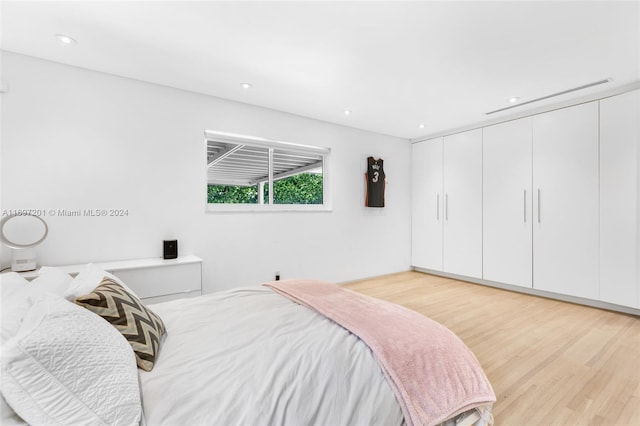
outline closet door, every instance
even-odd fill
[[[640,308],[638,270],[639,217],[638,213],[639,191],[638,168],[640,161],[640,91],[635,91],[601,100],[600,105],[600,264],[600,300],[625,306]]]
[[[534,205],[533,244],[534,288],[547,291],[593,299],[599,298],[599,222],[598,131],[598,101],[537,115],[533,119],[533,175]]]
[[[493,281],[532,288],[532,138],[531,117],[521,119],[483,128],[483,279]]]
[[[444,137],[444,223],[443,270],[450,273],[477,278],[482,278],[482,128]]]
[[[412,148],[412,266],[417,267],[442,271],[442,235],[443,212],[442,181],[443,177],[442,160],[442,137],[414,144]]]

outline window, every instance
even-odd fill
[[[207,179],[207,209],[211,211],[232,210],[329,210],[328,177],[328,160],[330,152],[329,148],[303,145],[219,132],[206,131]]]

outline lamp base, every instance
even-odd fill
[[[13,252],[11,264],[11,270],[15,272],[19,272],[32,271],[37,268],[36,257],[36,253],[34,248],[23,248],[19,249],[13,249]]]

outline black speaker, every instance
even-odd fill
[[[176,240],[163,240],[163,255],[164,259],[176,259],[178,256],[178,241]]]

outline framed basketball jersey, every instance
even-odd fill
[[[384,197],[385,193],[385,175],[383,167],[383,162],[382,158],[376,159],[370,155],[367,159],[367,172],[365,173],[366,187],[365,206],[370,207],[384,207],[385,205]]]

